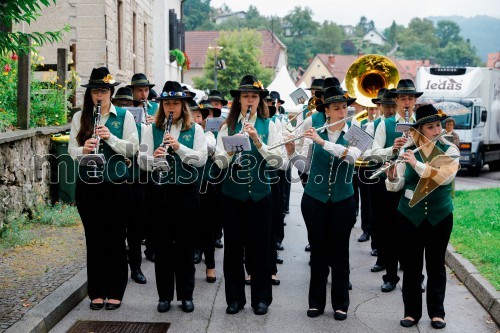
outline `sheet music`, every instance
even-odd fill
[[[227,152],[232,152],[239,153],[237,152],[247,151],[251,150],[251,145],[249,139],[250,138],[245,135],[240,134],[236,134],[232,136],[222,136],[222,137],[224,148]]]
[[[293,101],[296,105],[303,104],[307,103],[307,102],[309,98],[306,93],[302,88],[299,88],[293,92],[289,95],[292,99]]]
[[[214,118],[207,118],[207,119],[205,127],[205,131],[219,131],[221,125],[225,120],[225,119],[221,117],[218,117]]]
[[[408,123],[396,123],[396,127],[395,132],[404,133],[409,131],[411,126],[410,125],[412,124]]]
[[[144,109],[141,107],[124,107],[124,109],[128,110],[133,116],[136,123],[137,124],[142,123],[144,119]]]
[[[374,138],[369,134],[359,127],[357,126],[351,126],[347,132],[344,136],[344,139],[348,141],[349,146],[358,148],[363,152],[368,149],[371,148]]]

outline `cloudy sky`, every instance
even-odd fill
[[[455,0],[398,0],[394,1],[380,0],[331,1],[321,0],[280,0],[276,1],[268,0],[253,0],[248,2],[239,0],[211,0],[211,6],[216,8],[225,3],[233,11],[246,11],[250,5],[256,6],[262,16],[275,15],[283,17],[296,6],[309,7],[313,13],[313,19],[318,22],[328,20],[343,25],[354,25],[358,23],[361,16],[365,16],[369,20],[373,20],[377,29],[381,30],[390,26],[394,19],[397,24],[406,26],[413,17],[444,16],[456,15],[470,17],[478,15],[486,15],[500,19],[500,2],[496,0],[475,0],[471,1]]]

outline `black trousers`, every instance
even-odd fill
[[[132,199],[130,208],[131,210],[127,220],[127,234],[126,234],[128,249],[127,253],[128,257],[128,260],[131,271],[135,271],[140,269],[142,260],[142,252],[141,243],[145,236],[145,231],[144,224],[145,220],[144,209],[146,184],[139,184],[138,178],[132,184],[127,185],[131,187]]]
[[[301,207],[307,228],[311,249],[311,277],[309,291],[309,307],[324,310],[326,303],[326,294],[327,282],[330,266],[332,271],[331,302],[334,310],[347,311],[349,306],[349,294],[348,289],[350,269],[349,262],[349,241],[351,230],[356,221],[355,208],[355,202],[353,197],[334,203],[330,201],[326,203],[317,200],[304,193],[302,198]]]
[[[277,242],[282,243],[284,236],[284,213],[283,192],[284,188],[283,184],[286,180],[285,172],[281,170],[277,170],[275,174],[277,182],[271,184],[272,200],[272,215],[273,233],[275,237],[275,243]]]
[[[437,317],[445,319],[444,303],[446,284],[445,254],[453,226],[453,214],[450,214],[435,226],[432,226],[426,219],[420,226],[416,226],[400,213],[398,217],[400,238],[405,241],[400,242],[401,256],[401,261],[404,266],[402,294],[405,307],[404,312],[404,317],[409,316],[418,321],[422,316],[422,302],[421,281],[424,253],[425,251],[425,260],[427,275],[428,276],[426,293],[427,311],[430,318]]]
[[[291,167],[289,167],[286,171],[282,171],[284,177],[280,177],[280,182],[283,200],[283,209],[284,213],[289,211],[289,206],[291,187],[292,176],[291,173]]]
[[[125,291],[128,279],[127,254],[125,241],[126,235],[126,226],[132,200],[131,187],[126,184],[115,184],[108,182],[93,184],[77,181],[76,185],[75,196],[76,205],[84,227],[87,251],[87,263],[88,295],[91,300],[98,298],[122,300]]]
[[[370,207],[371,203],[369,193],[369,187],[371,182],[367,177],[371,173],[367,172],[368,168],[366,167],[356,167],[356,173],[353,179],[353,185],[358,187],[359,195],[359,204],[361,215],[361,229],[365,232],[371,235],[372,233],[372,228],[371,215],[370,213],[371,209]]]
[[[154,204],[149,216],[152,222],[154,252],[155,250],[155,274],[159,301],[170,301],[174,299],[174,286],[177,293],[177,300],[192,300],[195,277],[195,267],[193,262],[194,240],[194,216],[186,216],[199,209],[198,187],[194,184],[180,185],[158,185],[150,184],[145,199]]]
[[[200,208],[196,224],[197,224],[196,229],[197,237],[196,248],[200,250],[204,253],[205,263],[207,269],[215,269],[215,249],[214,244],[216,237],[218,221],[220,218],[218,215],[219,212],[218,207],[219,203],[216,185],[204,183],[201,187],[202,190],[199,195],[200,201]]]
[[[378,237],[379,241],[378,258],[386,267],[386,273],[383,277],[383,282],[388,282],[397,283],[400,279],[397,274],[398,266],[398,236],[399,238],[397,221],[398,219],[398,213],[397,209],[402,192],[403,191],[393,192],[385,190],[384,191],[383,197],[380,198],[380,202],[377,202],[379,211],[377,216],[378,220],[377,221],[379,229]],[[379,180],[383,183],[385,181]]]
[[[243,262],[244,252],[247,251],[251,254],[245,258],[248,269],[252,274],[251,293],[251,304],[253,308],[259,303],[271,304],[272,300],[271,261],[271,251],[272,241],[271,218],[272,198],[271,194],[257,201],[250,199],[244,202],[222,194],[221,198],[225,217],[224,222],[224,270],[226,301],[228,305],[236,302],[241,306],[246,304],[245,287],[244,281],[245,273]]]

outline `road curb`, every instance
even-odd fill
[[[490,315],[496,324],[500,326],[500,293],[483,277],[481,275],[473,264],[456,251],[452,245],[448,244],[448,246],[445,257],[446,263],[455,273],[457,277],[468,289]]]
[[[85,267],[74,276],[62,284],[25,314],[22,318],[8,329],[4,333],[47,333],[68,313],[87,296],[87,269]]]

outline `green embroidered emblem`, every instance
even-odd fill
[[[120,128],[121,126],[121,122],[117,121],[113,121],[111,124],[111,126],[112,126],[116,129]]]
[[[192,135],[190,134],[184,134],[182,137],[184,141],[189,142],[191,141],[192,137]]]

